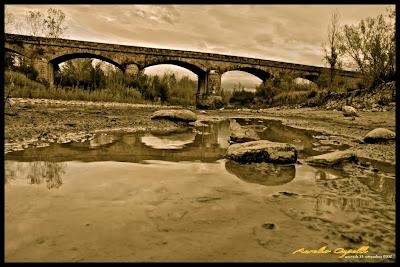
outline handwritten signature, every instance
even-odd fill
[[[369,246],[362,246],[356,249],[347,249],[339,247],[334,249],[330,249],[326,246],[325,246],[318,249],[309,249],[301,248],[292,252],[292,254],[300,253],[303,254],[327,254],[331,253],[336,254],[340,254],[339,258],[342,258],[349,254],[364,254],[368,253]]]

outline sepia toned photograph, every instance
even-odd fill
[[[4,258],[5,262],[205,262],[281,262],[394,263],[396,259],[396,133],[396,40],[395,36],[396,6],[387,4],[321,5],[233,5],[77,4],[4,4],[4,11]]]

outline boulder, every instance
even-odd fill
[[[338,165],[345,162],[356,162],[357,158],[354,152],[350,151],[336,151],[312,157],[311,157],[306,160],[310,165],[321,166],[331,166]]]
[[[191,111],[189,110],[179,110],[172,109],[170,110],[160,110],[156,111],[152,114],[151,119],[165,119],[173,121],[189,122],[193,122],[197,120],[197,115]]]
[[[295,163],[297,160],[297,150],[293,145],[285,143],[281,143],[273,142],[265,140],[261,140],[257,141],[247,142],[243,143],[230,145],[228,148],[225,156],[228,158],[238,162],[245,163],[259,162],[274,163],[280,163],[284,164],[289,163]]]
[[[233,119],[231,120],[230,121],[230,137],[231,141],[238,143],[248,142],[251,141],[255,141],[260,139],[256,132],[253,129],[249,128],[245,128],[243,127]]]
[[[391,140],[395,139],[395,132],[392,131],[385,128],[377,128],[367,133],[367,134],[364,138],[364,142],[369,143],[378,143],[384,141]]]
[[[345,117],[352,116],[357,116],[357,117],[359,116],[356,109],[354,107],[350,106],[343,106],[342,109],[343,114]]]

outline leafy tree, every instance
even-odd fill
[[[16,55],[13,53],[9,52],[5,52],[4,59],[5,59],[4,64],[5,69],[12,70],[13,70],[16,62]]]
[[[83,86],[86,88],[91,81],[92,75],[91,76],[93,67],[92,64],[92,59],[82,58],[78,58],[76,59],[68,60],[62,65],[61,70],[61,85],[65,86],[69,86],[76,87]]]
[[[243,90],[234,90],[231,97],[229,102],[232,104],[240,105],[243,106],[247,106],[253,103],[254,102],[255,94],[252,92],[247,91]]]
[[[257,87],[256,88],[256,92],[255,97],[256,95],[257,100],[263,104],[267,104],[268,105],[272,103],[273,102],[273,98],[276,94],[276,93],[274,89],[278,87],[274,87],[274,81],[276,84],[276,81],[270,80],[269,80]]]
[[[351,60],[356,65],[358,69],[369,82],[371,86],[388,81],[393,80],[395,73],[395,17],[393,9],[388,9],[388,13],[385,15],[382,14],[374,18],[368,17],[356,25],[344,25],[343,30],[343,36],[341,45],[341,49]]]

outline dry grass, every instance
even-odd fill
[[[48,87],[38,82],[30,80],[24,75],[20,73],[11,71],[5,71],[5,92],[9,97],[18,98],[38,98],[64,100],[74,100],[111,102],[134,103],[144,103],[146,102],[138,90],[117,85],[111,88],[100,89],[93,91],[89,91],[77,88],[63,89],[65,88]]]

